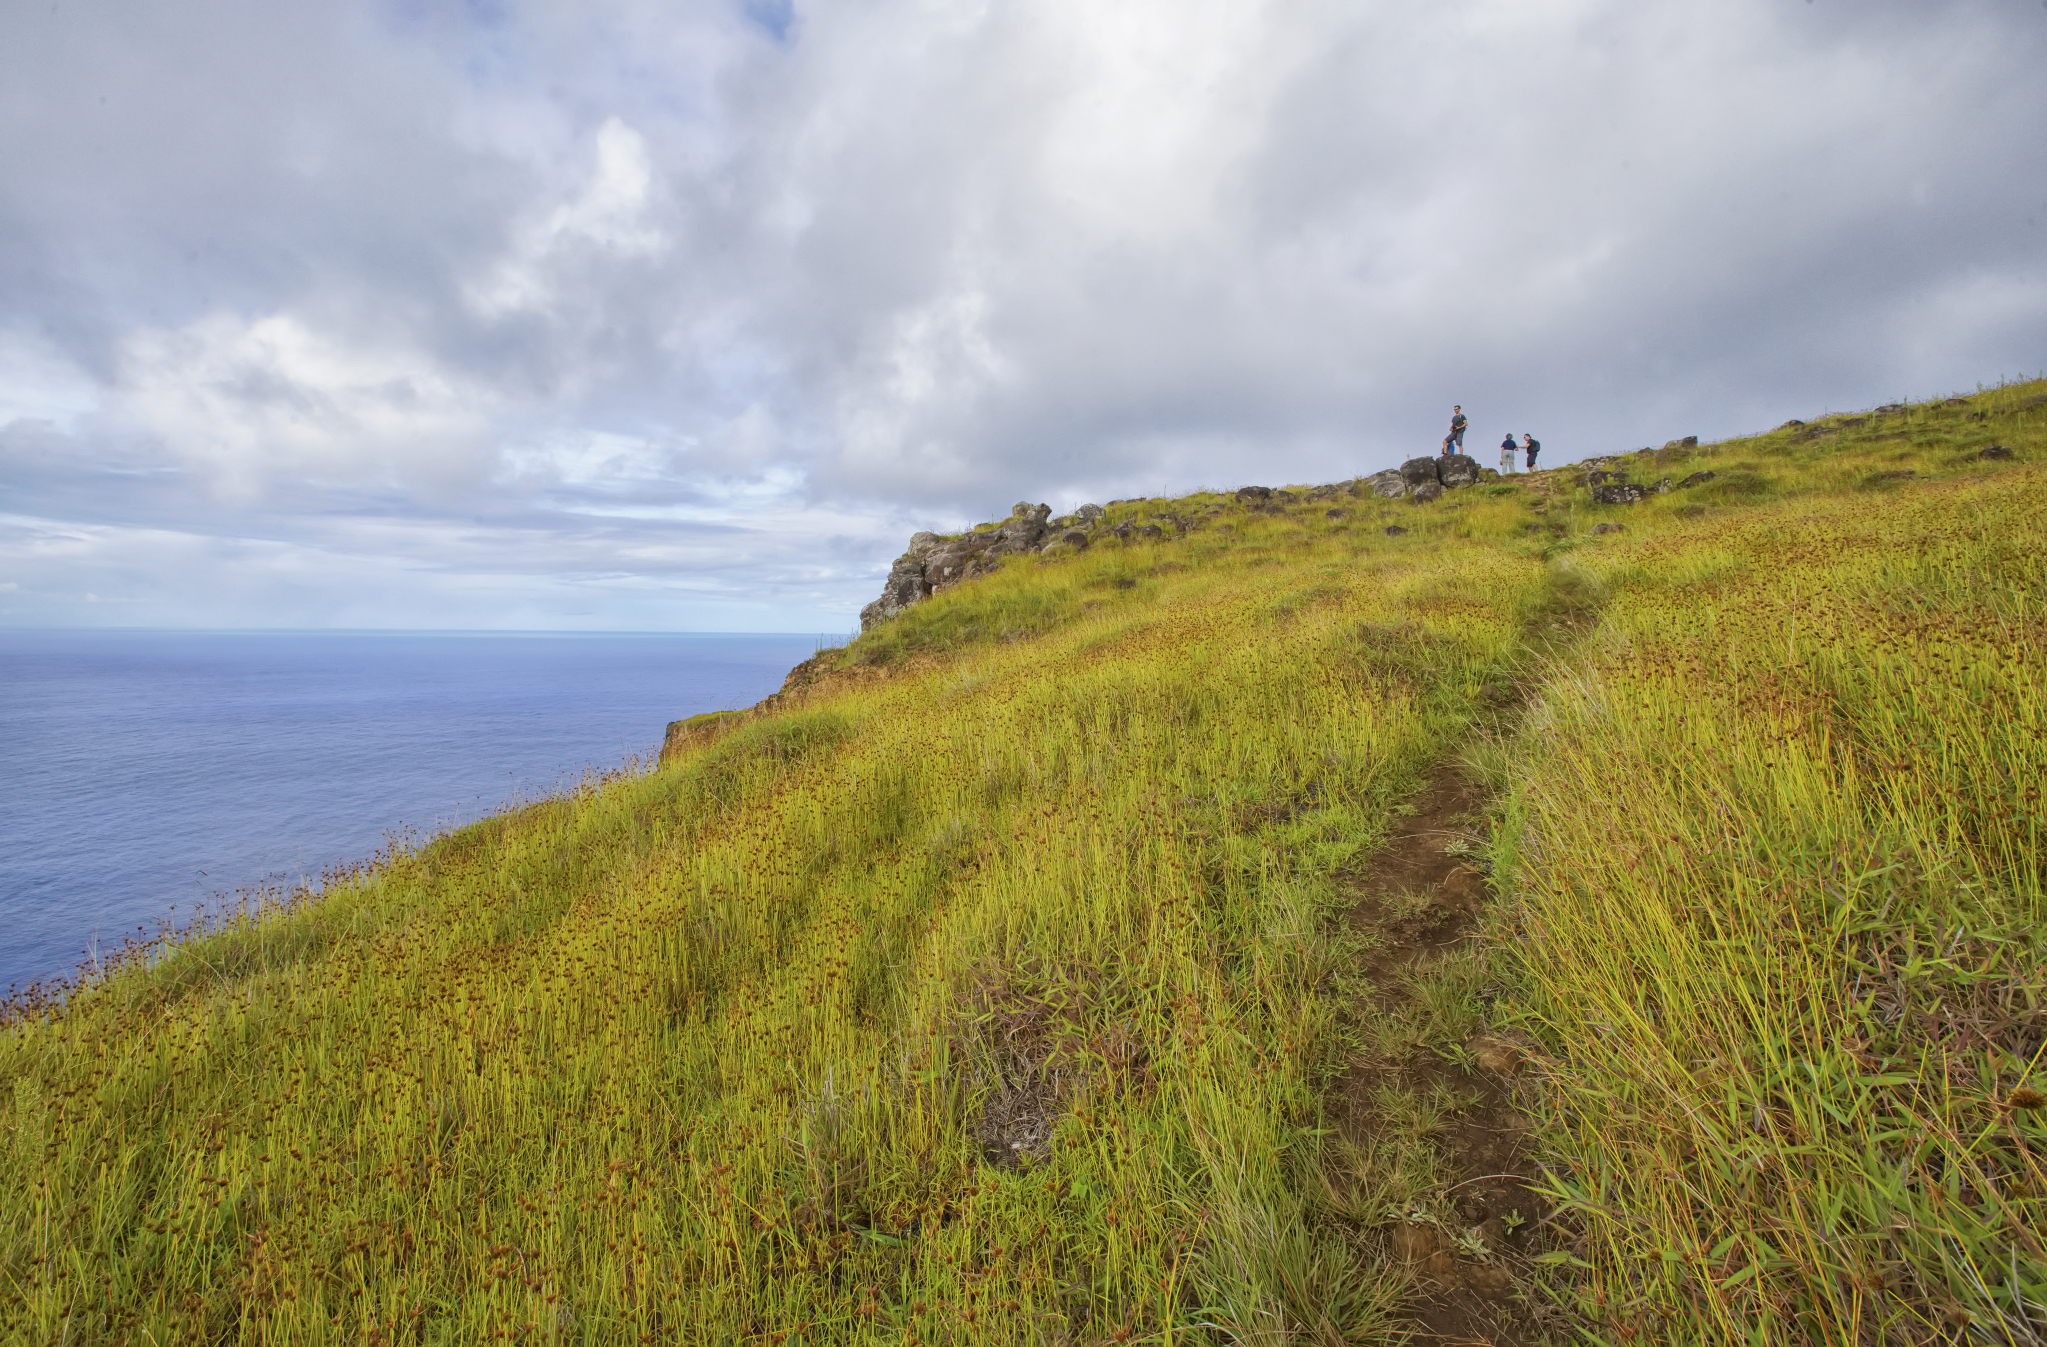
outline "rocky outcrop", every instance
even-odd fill
[[[1622,481],[1609,481],[1591,486],[1592,501],[1600,504],[1613,505],[1629,505],[1640,502],[1648,493],[1644,487]]]
[[[1408,498],[1418,502],[1425,502],[1439,498],[1444,491],[1474,484],[1486,478],[1486,473],[1472,457],[1462,454],[1416,457],[1403,462],[1398,468],[1382,471],[1358,482],[1354,491],[1386,499]]]
[[[987,572],[996,560],[1007,555],[1042,552],[1053,546],[1074,550],[1087,546],[1091,528],[1102,518],[1103,508],[1089,503],[1061,522],[1075,526],[1057,530],[1047,527],[1052,514],[1049,505],[1018,502],[1007,519],[958,535],[942,536],[924,531],[913,536],[909,549],[891,565],[881,596],[861,610],[863,631],[938,592]]]
[[[1481,469],[1475,458],[1459,453],[1442,456],[1436,460],[1438,480],[1446,489],[1470,485],[1480,480]]]
[[[993,570],[1004,557],[1028,554],[1051,558],[1113,543],[1159,542],[1180,536],[1225,512],[1223,504],[1173,501],[1139,499],[1111,501],[1110,507],[1138,505],[1149,518],[1123,518],[1111,525],[1104,506],[1089,503],[1055,520],[1048,505],[1018,502],[1007,519],[955,535],[915,534],[907,551],[892,564],[880,596],[860,611],[863,632],[939,592]],[[1483,471],[1474,459],[1462,454],[1419,458],[1366,479],[1352,479],[1299,490],[1246,485],[1232,493],[1233,503],[1246,514],[1304,518],[1311,513],[1304,507],[1340,499],[1373,496],[1425,502],[1439,498],[1445,491],[1498,476]],[[1322,519],[1338,524],[1352,517],[1352,511],[1341,507],[1322,510]]]
[[[1437,472],[1437,458],[1433,456],[1411,458],[1402,463],[1398,469],[1399,474],[1411,491],[1425,484],[1441,482]]]
[[[1401,471],[1397,469],[1388,469],[1373,475],[1365,481],[1372,495],[1383,498],[1400,498],[1408,493],[1409,485]]]

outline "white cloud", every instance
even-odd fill
[[[301,318],[283,313],[250,321],[216,312],[177,329],[143,329],[127,337],[121,348],[119,407],[139,432],[160,439],[177,461],[230,501],[252,501],[281,479],[329,487],[408,489],[438,496],[475,480],[489,444],[491,392],[437,367],[431,356],[399,345],[352,341],[316,330]]]
[[[673,482],[678,478],[678,447],[639,437],[590,429],[560,433],[542,442],[509,448],[502,456],[502,481],[538,480],[544,483],[628,491],[648,483]]]
[[[669,239],[647,219],[653,172],[644,141],[638,133],[613,116],[598,127],[594,140],[594,166],[587,182],[574,197],[534,215],[516,227],[509,250],[492,269],[488,279],[470,291],[471,302],[486,316],[499,317],[521,310],[548,311],[557,301],[568,265],[589,254],[616,259],[648,258],[665,250]]]
[[[99,383],[49,342],[23,333],[0,331],[0,428],[18,421],[45,422],[54,429],[68,430],[99,407],[102,393]]]
[[[1472,412],[1474,439],[1535,429],[1557,461],[1691,433],[1718,435],[2025,369],[2047,340],[2047,193],[2025,172],[2047,112],[2047,23],[1987,0],[1644,7],[1619,0],[1470,0],[1450,5],[1261,0],[738,6],[726,0],[537,0],[511,8],[194,0],[175,19],[60,6],[0,44],[0,116],[1,493],[25,525],[7,546],[11,622],[54,595],[141,595],[160,620],[291,621],[563,620],[674,625],[763,593],[850,615],[910,529],[999,514],[1019,495],[1054,501],[1354,474],[1433,447],[1452,401]]]

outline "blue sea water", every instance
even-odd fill
[[[75,969],[93,948],[112,950],[127,936],[258,884],[315,884],[330,865],[367,858],[408,827],[429,835],[656,751],[667,720],[757,702],[820,645],[816,636],[370,633],[228,634],[124,631],[0,632],[0,988]]]

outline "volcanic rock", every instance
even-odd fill
[[[1398,472],[1411,489],[1427,484],[1440,484],[1436,457],[1427,456],[1409,459],[1400,465]]]
[[[1481,469],[1476,459],[1460,453],[1443,456],[1436,461],[1438,481],[1445,487],[1453,488],[1473,484],[1480,479]]]

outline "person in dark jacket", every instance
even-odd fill
[[[1541,445],[1532,435],[1524,433],[1526,470],[1531,472],[1535,470]]]

